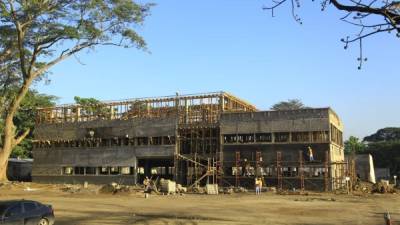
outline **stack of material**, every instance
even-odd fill
[[[206,193],[210,195],[217,195],[218,193],[218,184],[207,184],[206,187]]]
[[[169,180],[161,179],[160,182],[161,192],[169,194],[176,193],[176,182]]]

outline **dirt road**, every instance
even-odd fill
[[[311,194],[307,196],[291,195],[278,195],[271,193],[264,193],[260,196],[256,196],[252,193],[247,193],[215,196],[188,194],[182,196],[178,195],[162,196],[151,195],[150,199],[145,199],[141,193],[131,194],[119,194],[115,195],[105,194],[76,193],[72,194],[55,189],[37,187],[32,189],[20,188],[0,188],[0,200],[11,199],[30,199],[52,204],[55,209],[56,219],[56,225],[91,225],[98,224],[102,225],[155,224],[262,224],[291,224],[318,225],[345,224],[373,225],[384,224],[383,214],[387,209],[391,214],[396,224],[400,224],[400,194],[389,194],[383,195],[375,194],[364,197],[328,194]]]

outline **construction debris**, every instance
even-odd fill
[[[210,195],[218,195],[219,191],[218,193],[219,190],[218,189],[218,184],[207,184],[206,187],[206,193]]]
[[[383,193],[381,194],[388,193],[396,193],[396,189],[395,189],[393,184],[389,184],[389,181],[383,180],[381,180],[381,181],[377,183],[372,186],[372,193]]]
[[[113,183],[104,185],[99,189],[99,193],[106,194],[112,194],[123,193],[127,193],[131,192],[130,186],[120,185],[114,182]]]
[[[182,193],[180,194],[185,193],[187,192],[187,187],[184,187],[180,184],[176,184],[176,192],[178,193]]]
[[[237,193],[245,193],[249,191],[245,188],[243,187],[236,187],[235,189],[234,187],[234,192]]]
[[[175,194],[177,192],[177,188],[175,187],[177,187],[176,182],[169,180],[161,179],[159,183],[160,183],[160,190],[162,193],[171,194]]]
[[[189,190],[193,193],[203,194],[207,192],[206,191],[205,188],[199,186],[195,186],[193,187]]]
[[[222,193],[227,194],[233,194],[234,192],[234,188],[232,187],[224,187],[226,188],[222,188]]]

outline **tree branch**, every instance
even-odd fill
[[[99,43],[84,42],[86,43],[79,44],[70,50],[63,51],[60,56],[53,60],[48,63],[44,66],[32,73],[32,77],[36,77],[42,74],[50,68],[56,64],[60,62],[69,57],[75,53],[80,51],[85,48],[87,48],[94,45],[96,45]]]
[[[22,134],[16,137],[13,143],[14,146],[16,146],[22,142],[26,137],[27,136],[29,135],[30,131],[30,129],[26,129]]]

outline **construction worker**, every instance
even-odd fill
[[[150,187],[150,179],[146,176],[143,182],[144,188],[145,198],[148,198],[149,197]]]
[[[255,177],[255,185],[256,195],[260,195],[261,194],[262,182],[261,178],[257,177],[256,179]]]
[[[309,161],[314,161],[313,152],[312,148],[309,146],[308,145],[308,149]]]

